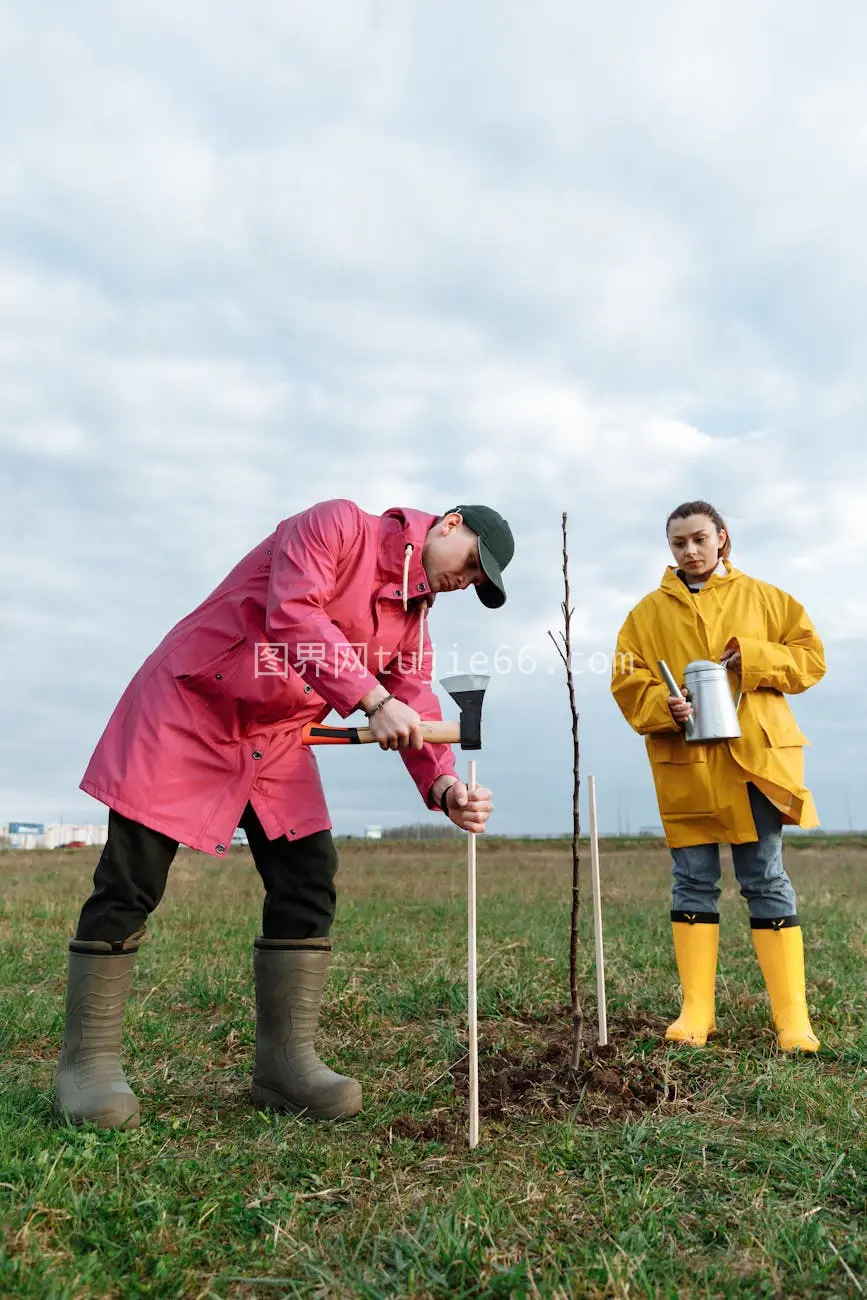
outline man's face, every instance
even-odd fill
[[[712,520],[706,515],[692,515],[685,519],[673,519],[669,525],[668,538],[673,556],[679,568],[688,576],[703,577],[712,573],[718,564],[719,552],[725,541],[725,530],[718,531]]]
[[[431,590],[435,594],[448,591],[461,590],[471,585],[478,585],[486,580],[479,558],[478,537],[464,524],[460,515],[454,513],[446,516],[430,529],[423,545],[422,560]]]

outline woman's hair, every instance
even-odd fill
[[[680,504],[671,512],[666,521],[666,537],[668,537],[670,523],[675,520],[688,518],[694,515],[702,515],[711,519],[718,532],[725,529],[726,539],[719,552],[719,558],[728,558],[731,551],[731,539],[728,527],[725,520],[713,506],[706,501],[699,500]]]

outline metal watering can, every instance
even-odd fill
[[[737,713],[741,698],[740,691],[736,700],[732,697],[727,670],[722,664],[707,660],[698,660],[688,663],[684,674],[685,684],[693,710],[684,727],[686,741],[700,743],[737,738],[741,735]],[[681,690],[665,661],[659,660],[658,667],[673,696],[681,697]]]

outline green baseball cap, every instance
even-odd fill
[[[460,514],[466,526],[478,535],[480,561],[487,580],[476,588],[479,599],[487,608],[499,608],[506,602],[506,595],[502,577],[502,572],[513,558],[515,548],[513,535],[507,521],[493,509],[482,505],[457,506],[446,512]]]

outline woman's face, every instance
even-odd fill
[[[718,530],[709,516],[696,514],[684,519],[673,519],[668,526],[668,539],[672,554],[678,567],[688,576],[703,577],[712,573],[718,564],[720,550],[725,545],[726,534],[724,529]]]

